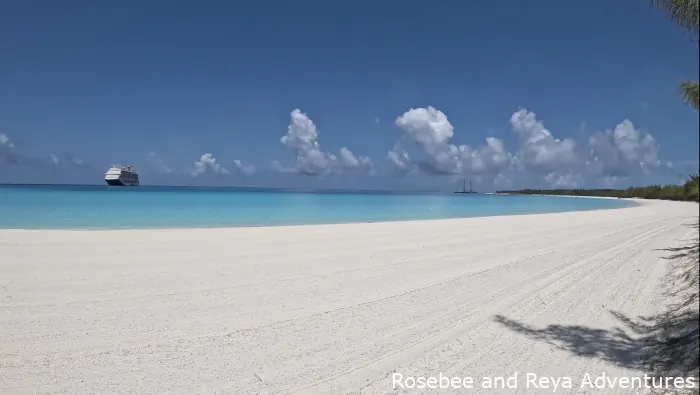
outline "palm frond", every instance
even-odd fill
[[[699,13],[700,9],[699,4],[699,0],[651,0],[652,4],[665,12],[666,16],[684,30],[691,35],[691,39],[695,41],[698,39],[699,25]]]
[[[679,90],[681,94],[683,101],[687,104],[698,111],[700,103],[699,93],[698,82],[688,81],[682,81],[679,86]]]

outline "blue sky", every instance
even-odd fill
[[[682,79],[698,79],[698,46],[645,0],[569,2],[539,0],[487,2],[446,1],[433,4],[413,1],[351,2],[235,2],[135,1],[103,2],[4,1],[0,19],[0,133],[0,182],[62,182],[101,183],[105,168],[112,163],[135,164],[144,184],[193,184],[375,188],[450,189],[463,175],[475,180],[482,190],[515,187],[624,185],[679,181],[680,177],[698,168],[698,113],[679,102],[677,83]],[[288,129],[298,108],[296,128]],[[503,145],[486,143],[486,137],[497,139]],[[198,173],[193,162],[204,159]],[[340,152],[345,146],[353,158]]]

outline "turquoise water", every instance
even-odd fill
[[[0,186],[0,228],[158,228],[181,227],[226,227],[334,223],[454,218],[606,209],[633,206],[631,202],[619,200],[533,196],[525,196],[352,192],[297,192],[274,190],[247,190],[232,188],[139,187],[132,188],[99,186],[9,186]]]

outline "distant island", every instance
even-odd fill
[[[682,185],[653,185],[641,187],[632,187],[625,189],[528,189],[509,191],[496,191],[497,194],[544,195],[586,196],[595,197],[633,198],[699,202],[699,180],[698,175],[693,175]]]

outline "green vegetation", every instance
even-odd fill
[[[699,34],[699,21],[700,9],[698,0],[651,0],[652,4],[662,10],[671,21],[672,21],[685,32],[690,35],[691,40],[697,42]],[[680,82],[679,89],[683,102],[687,104],[698,111],[699,105],[699,93],[697,81],[687,81],[685,80]]]
[[[689,201],[700,202],[700,195],[699,190],[700,178],[696,175],[691,175],[689,179],[682,185],[653,185],[642,187],[631,187],[623,190],[615,189],[555,189],[551,190],[539,189],[528,189],[513,191],[496,191],[500,194],[548,195],[587,196],[604,197],[627,198],[656,199],[680,201]]]

